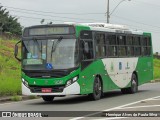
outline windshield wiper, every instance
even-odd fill
[[[41,43],[41,47],[40,45],[40,44],[39,44],[37,39],[33,39],[34,41],[34,43],[35,41],[38,46],[39,51],[42,53],[42,40]]]
[[[52,45],[51,56],[51,60],[52,62],[52,57],[53,53],[56,49],[58,45],[61,41],[63,38],[64,37],[60,36],[54,46],[54,41]]]

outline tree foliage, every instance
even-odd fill
[[[6,8],[3,8],[3,6],[0,6],[0,31],[5,32],[7,32],[18,35],[21,35],[22,31],[22,27],[18,21],[18,19],[17,18],[10,15],[9,14],[9,10],[8,12]]]

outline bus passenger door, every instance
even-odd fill
[[[81,68],[82,72],[81,73],[82,79],[82,83],[81,83],[83,87],[81,89],[83,93],[87,93],[92,92],[93,84],[92,82],[93,78],[94,70],[92,66],[89,65],[92,64],[94,56],[93,51],[93,41],[91,40],[81,40],[81,58],[80,56],[81,60]]]

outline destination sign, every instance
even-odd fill
[[[75,32],[73,27],[67,27],[69,26],[65,27],[54,26],[50,27],[46,26],[47,27],[37,27],[29,28],[25,29],[24,34],[24,36],[29,36],[27,35],[32,36],[37,36],[48,35],[52,35],[67,34],[74,34]]]

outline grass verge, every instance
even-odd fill
[[[160,79],[160,59],[154,59],[154,79]]]
[[[11,101],[22,101],[22,96],[15,95],[17,96],[12,96],[11,99]]]
[[[20,64],[14,57],[14,46],[17,41],[15,40],[1,40],[0,38],[0,96],[6,96],[15,95],[15,94],[17,95],[21,95],[21,84],[20,77],[21,79],[20,70]]]

